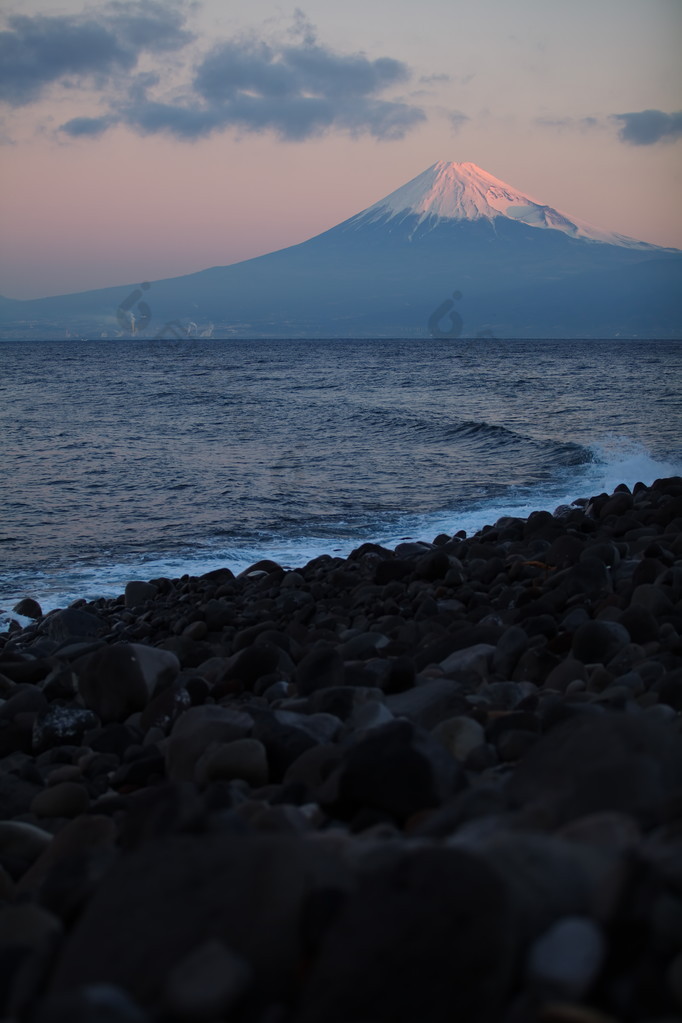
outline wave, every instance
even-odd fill
[[[216,536],[213,543],[191,545],[169,544],[164,551],[119,553],[112,549],[100,559],[54,567],[54,571],[32,572],[30,577],[15,573],[4,589],[3,608],[0,612],[0,630],[6,629],[10,619],[19,617],[8,609],[24,596],[35,596],[45,611],[66,606],[78,598],[114,597],[122,593],[128,580],[201,574],[225,565],[237,573],[264,556],[293,569],[324,553],[343,557],[362,542],[371,541],[391,547],[406,538],[431,541],[439,533],[453,534],[462,528],[470,535],[505,515],[525,518],[537,509],[554,511],[557,507],[604,492],[611,492],[622,482],[631,488],[639,481],[649,486],[655,479],[682,474],[682,456],[661,460],[641,445],[625,437],[606,436],[586,449],[589,459],[571,466],[548,482],[533,486],[504,488],[502,493],[454,503],[448,507],[420,514],[379,514],[372,518],[312,522],[303,518],[291,522],[289,534],[264,530],[245,536]]]
[[[388,410],[367,407],[361,409],[355,425],[358,430],[373,428],[382,433],[387,430],[398,440],[408,441],[411,435],[418,434],[421,441],[427,439],[434,443],[461,441],[494,445],[495,452],[509,448],[524,448],[562,459],[562,464],[579,464],[592,461],[594,456],[591,448],[577,443],[544,436],[536,437],[504,425],[473,419],[452,420],[444,415],[435,414],[431,416],[408,414],[396,414],[394,409]],[[355,414],[355,406],[351,406]]]

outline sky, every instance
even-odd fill
[[[300,0],[300,6],[263,0],[238,3],[221,0],[97,0],[93,1],[2,0],[0,19],[0,295],[11,298],[32,298],[165,278],[239,261],[303,241],[363,210],[439,160],[470,161],[553,207],[605,229],[664,246],[682,247],[682,61],[682,3],[678,0],[436,0]]]

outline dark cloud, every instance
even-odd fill
[[[62,126],[61,130],[72,137],[96,137],[102,134],[114,123],[114,119],[108,116],[98,117],[99,118],[83,117],[78,117],[69,121]]]
[[[334,101],[326,97],[299,96],[261,97],[241,94],[227,103],[216,105],[176,105],[150,101],[136,104],[123,110],[120,119],[141,134],[169,133],[182,140],[194,141],[231,127],[257,133],[271,130],[284,140],[299,141],[319,135],[333,128],[346,131],[353,136],[369,134],[380,140],[400,139],[414,126],[425,118],[423,112],[406,104],[365,98],[359,103]]]
[[[111,0],[106,8],[109,22],[114,30],[136,50],[154,53],[162,53],[180,49],[193,40],[194,36],[184,26],[186,16],[184,6],[171,3],[162,3],[157,0],[140,0],[136,3],[124,2],[117,0]]]
[[[63,124],[60,131],[73,138],[96,137],[118,122],[142,134],[167,133],[189,142],[229,128],[258,133],[272,132],[284,140],[302,140],[330,131],[344,131],[353,136],[368,134],[380,140],[399,139],[426,117],[421,107],[404,99],[385,99],[383,93],[410,81],[411,72],[403,62],[387,57],[371,59],[361,53],[339,53],[319,43],[313,26],[297,8],[289,30],[282,30],[276,43],[250,36],[219,43],[190,70],[186,84],[170,92],[166,66],[141,73],[136,68],[143,52],[153,57],[184,48],[193,38],[184,26],[190,0],[133,0],[109,0],[103,6],[75,16],[10,16],[0,37],[0,99],[16,107],[37,101],[54,85],[75,89],[87,86],[91,96],[106,104],[104,116],[75,117]]]
[[[257,133],[271,131],[284,140],[299,141],[333,130],[345,131],[354,136],[368,134],[380,140],[399,139],[426,117],[422,109],[407,103],[383,99],[378,95],[387,88],[410,80],[410,70],[401,62],[387,57],[371,60],[361,54],[340,55],[317,43],[307,22],[301,30],[303,41],[294,45],[276,46],[251,38],[219,44],[201,61],[194,74],[192,95],[181,103],[158,102],[142,89],[119,110],[120,119],[142,134],[165,132],[191,142],[230,127]]]
[[[111,76],[129,72],[136,64],[141,52],[163,52],[183,46],[193,37],[182,28],[184,17],[180,7],[175,4],[163,4],[154,0],[139,0],[133,3],[110,2],[98,12],[80,16],[12,16],[7,21],[7,29],[0,33],[0,99],[14,106],[25,105],[38,99],[47,87],[55,83],[72,84],[72,79],[93,78],[101,88]]]
[[[422,84],[433,84],[446,83],[452,80],[450,74],[439,73],[420,76],[419,81]]]
[[[620,123],[619,138],[622,142],[634,145],[650,145],[665,141],[672,141],[682,136],[682,111],[675,112],[670,114],[659,110],[649,109],[643,111],[611,115],[613,120]]]
[[[408,68],[402,62],[388,58],[381,58],[372,61],[361,55],[340,55],[316,44],[307,43],[275,49],[263,43],[247,40],[222,44],[206,57],[197,70],[194,81],[195,90],[207,101],[229,101],[241,94],[254,94],[262,96],[308,96],[332,98],[336,96],[364,96],[374,94],[390,86],[407,81],[410,76]]]
[[[470,117],[459,111],[451,111],[447,113],[450,121],[452,129],[456,134],[466,122],[470,121]]]
[[[94,21],[65,17],[40,16],[32,17],[16,16],[9,20],[9,30],[0,33],[0,99],[16,106],[29,103],[37,99],[46,86],[66,76],[96,74],[100,76],[116,71],[131,69],[137,61],[134,53],[120,42],[108,28]]]

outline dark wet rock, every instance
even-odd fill
[[[39,712],[34,722],[32,732],[32,747],[35,753],[40,753],[55,746],[68,745],[79,745],[85,733],[99,726],[99,720],[93,712],[85,708],[54,703],[43,711]]]
[[[52,834],[30,823],[20,821],[0,820],[0,864],[13,878],[19,878],[45,850],[52,840]]]
[[[673,604],[662,588],[651,583],[644,583],[637,586],[633,591],[630,602],[630,607],[644,608],[656,616],[666,616],[674,613],[675,608]]]
[[[461,686],[458,682],[448,679],[437,679],[406,691],[386,696],[386,705],[395,717],[405,717],[414,723],[429,730],[433,728],[443,719],[461,714],[471,709]]]
[[[265,746],[255,738],[244,738],[225,743],[211,743],[195,764],[194,775],[195,781],[200,787],[204,787],[212,781],[221,779],[226,780],[241,779],[256,789],[268,784],[269,774],[267,756]]]
[[[442,721],[433,729],[432,734],[448,751],[456,761],[465,761],[472,750],[484,743],[485,739],[485,732],[482,725],[473,718],[465,716],[456,716]]]
[[[334,648],[323,646],[312,650],[304,657],[297,667],[295,678],[298,691],[301,695],[307,695],[321,689],[340,686],[344,685],[344,672],[342,659]]]
[[[617,622],[601,621],[592,621],[580,626],[575,634],[573,642],[573,654],[576,659],[584,664],[601,663],[606,665],[617,652],[630,641],[630,636],[625,627]]]
[[[641,606],[633,605],[619,615],[618,621],[628,632],[633,642],[638,643],[644,643],[657,640],[659,635],[659,624],[652,612]]]
[[[61,642],[90,637],[96,637],[104,631],[104,625],[95,614],[75,608],[68,608],[49,615],[42,624],[42,628],[50,638]]]
[[[254,971],[247,960],[233,952],[224,942],[213,939],[200,945],[176,965],[166,981],[162,1000],[172,1017],[199,1023],[224,1017],[233,1010],[249,988],[254,978]]]
[[[324,556],[294,571],[266,561],[236,580],[228,571],[141,584],[135,597],[79,603],[0,636],[0,871],[0,901],[9,906],[38,906],[61,923],[44,944],[8,948],[0,981],[4,1015],[28,1023],[215,1023],[297,1023],[467,1019],[498,1023],[634,1019],[662,1023],[676,1013],[682,981],[682,850],[679,837],[682,680],[682,480],[625,488],[524,520],[502,520],[471,538],[440,536],[436,544],[406,543],[396,553],[365,543],[348,558]]]
[[[516,939],[504,889],[484,863],[463,851],[448,849],[424,849],[400,856],[392,865],[368,873],[323,936],[295,1023],[347,1023],[351,1020],[371,1020],[380,1023],[413,1023],[417,1020],[446,1023],[458,1018],[473,1023],[491,1023],[499,1017],[508,988]]]
[[[62,817],[69,818],[74,817],[86,811],[90,802],[87,790],[84,785],[69,781],[65,781],[46,788],[35,796],[31,803],[31,810],[38,818],[45,817]]]
[[[669,706],[678,711],[682,711],[682,668],[665,674],[655,683],[654,688],[657,693],[660,702]]]
[[[550,689],[557,689],[560,691],[566,691],[567,687],[575,680],[587,681],[588,675],[584,664],[582,661],[572,658],[566,658],[550,671],[545,680],[545,686]]]
[[[432,581],[443,579],[450,568],[450,561],[447,554],[442,551],[435,550],[416,559],[415,567],[415,574],[417,578]]]
[[[74,669],[78,678],[78,688],[85,705],[96,714],[103,722],[122,721],[134,712],[143,709],[154,692],[173,681],[180,669],[177,658],[170,652],[138,644],[124,643],[115,643],[75,662]]]
[[[287,771],[305,751],[324,742],[322,738],[310,730],[303,727],[301,721],[293,720],[294,715],[281,719],[271,713],[259,716],[254,728],[253,737],[259,740],[266,750],[268,763],[273,780],[278,781],[282,779]]]
[[[440,663],[440,667],[446,675],[454,678],[472,673],[483,678],[487,676],[496,647],[490,644],[480,643],[472,646],[453,652]]]
[[[40,604],[32,598],[23,598],[13,607],[13,611],[17,614],[36,620],[42,617],[42,610]]]
[[[454,760],[436,739],[406,721],[395,721],[373,730],[347,752],[337,772],[338,796],[336,808],[351,813],[362,807],[375,808],[402,820],[422,810],[438,806],[465,784],[463,772]]]
[[[177,679],[174,683],[153,697],[142,712],[140,719],[140,727],[145,731],[152,727],[160,728],[165,731],[169,729],[181,714],[192,705],[190,694],[181,679]]]
[[[26,780],[12,773],[5,773],[0,770],[0,820],[9,820],[15,817],[28,812],[32,799],[41,790],[42,786],[33,781]]]
[[[143,606],[149,601],[154,600],[158,593],[157,587],[152,583],[141,581],[132,581],[127,583],[124,596],[126,608],[135,608]]]
[[[599,927],[587,917],[569,916],[559,920],[534,942],[529,952],[527,974],[530,983],[542,996],[564,999],[570,1002],[578,1002],[589,992],[604,962],[606,947],[605,939]]]
[[[509,792],[516,805],[537,805],[559,824],[584,815],[601,811],[618,811],[630,814],[642,822],[656,822],[666,819],[679,795],[679,787],[682,776],[682,746],[675,728],[641,716],[597,714],[570,720],[554,728],[530,750],[509,781]]]
[[[354,712],[358,708],[370,701],[383,700],[383,691],[377,687],[343,686],[336,686],[317,690],[310,695],[308,702],[311,711],[328,713],[333,715],[342,721],[346,721]]]
[[[168,972],[206,942],[220,941],[251,966],[258,978],[259,997],[265,1005],[293,991],[301,952],[298,936],[298,922],[304,900],[318,887],[345,887],[343,866],[329,852],[290,838],[205,835],[198,841],[187,835],[152,841],[120,860],[97,890],[69,936],[52,979],[50,992],[56,994],[93,982],[120,985],[144,1006],[158,1005],[164,1000]]]
[[[396,558],[391,560],[383,560],[377,563],[374,578],[375,583],[382,586],[388,583],[404,579],[414,572],[416,563],[414,560],[410,560],[403,558]]]
[[[17,684],[32,684],[41,682],[49,673],[53,665],[51,661],[46,658],[27,655],[17,655],[13,657],[9,655],[4,657],[0,665],[4,677]]]
[[[261,643],[254,644],[239,652],[230,663],[227,673],[227,677],[232,680],[237,680],[247,689],[253,688],[258,679],[276,670],[287,656],[281,648],[272,644]]]
[[[50,996],[42,1001],[37,1011],[31,1019],[31,1023],[150,1023],[149,1017],[122,988],[105,984],[92,984],[58,995]]]
[[[168,778],[174,781],[191,781],[194,777],[195,765],[211,743],[217,742],[221,743],[243,738],[249,735],[254,725],[253,718],[248,714],[235,709],[213,705],[205,705],[188,709],[178,719],[173,727],[166,749],[166,763]]]
[[[506,678],[510,677],[520,657],[524,653],[528,643],[528,637],[525,631],[518,626],[513,626],[503,632],[496,646],[492,661],[493,671],[498,675]]]

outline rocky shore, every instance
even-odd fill
[[[403,543],[394,551],[365,543],[345,559],[323,556],[292,572],[263,560],[236,578],[226,568],[195,578],[130,583],[120,599],[78,603],[44,616],[33,600],[15,608],[35,621],[0,635],[0,1020],[45,1023],[673,1023],[682,1019],[682,478],[619,489],[526,519],[503,519],[472,537],[439,535],[433,543]]]

